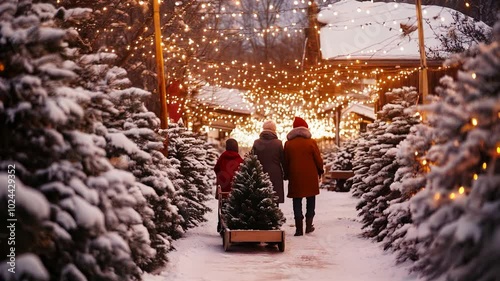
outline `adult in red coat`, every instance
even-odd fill
[[[220,156],[214,168],[216,175],[216,180],[217,186],[220,186],[222,192],[230,192],[232,189],[232,184],[233,178],[240,165],[244,161],[241,157],[238,152],[238,142],[234,139],[231,138],[226,141],[226,150]],[[220,217],[218,217],[217,231],[220,232],[221,228]],[[218,188],[216,188],[215,196],[218,200]]]
[[[285,178],[289,179],[288,192],[288,197],[293,199],[293,205],[296,228],[295,236],[299,236],[303,235],[303,226],[302,199],[306,196],[306,233],[314,231],[313,222],[313,218],[315,214],[315,196],[319,194],[319,178],[323,173],[323,161],[319,149],[315,140],[311,138],[311,134],[308,128],[306,121],[299,117],[295,117],[293,124],[293,129],[287,134],[287,141],[284,146],[285,166]]]

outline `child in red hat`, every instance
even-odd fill
[[[238,152],[238,143],[234,138],[229,138],[226,142],[226,150],[220,156],[214,168],[216,175],[216,179],[217,187],[220,186],[222,192],[230,192],[232,189],[232,182],[236,172],[243,161],[241,157]],[[220,233],[221,226],[219,217],[217,229]],[[219,198],[218,188],[216,188],[216,198]]]

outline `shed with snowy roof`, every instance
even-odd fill
[[[195,96],[198,105],[205,109],[206,113],[193,123],[193,127],[196,131],[204,127],[205,132],[208,132],[210,137],[217,139],[224,139],[236,126],[236,122],[250,117],[254,111],[253,105],[244,98],[244,94],[241,90],[224,88],[207,85],[200,88],[197,92]]]
[[[385,73],[378,75],[377,79],[386,81],[388,85],[380,85],[383,93],[393,87],[399,87],[403,85],[410,85],[418,87],[418,69],[420,65],[419,40],[418,35],[416,6],[412,4],[391,2],[392,3],[366,1],[342,0],[323,9],[319,12],[317,19],[323,26],[320,31],[320,47],[323,63],[334,64],[349,62],[353,63],[352,67],[380,69]],[[454,15],[460,15],[465,19],[472,19],[448,7],[430,6],[422,6],[424,40],[427,54],[427,63],[430,70],[429,85],[432,90],[446,70],[440,68],[444,58],[451,54],[442,50],[440,37],[450,35],[453,30],[455,36],[459,36],[456,29],[451,30],[449,25],[455,20]],[[488,30],[488,26],[481,22],[474,22],[479,27]],[[428,52],[433,49],[432,55]],[[403,75],[401,70],[406,70]]]

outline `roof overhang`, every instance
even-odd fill
[[[368,59],[364,58],[344,59],[339,59],[331,58],[332,59],[323,60],[323,62],[321,63],[333,65],[339,64],[344,65],[349,65],[350,68],[361,68],[365,69],[370,68],[375,68],[392,69],[397,70],[403,68],[417,68],[421,66],[421,63],[419,59],[400,59],[402,58],[394,59]],[[427,67],[437,68],[443,65],[444,60],[427,60]]]

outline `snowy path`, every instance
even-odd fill
[[[294,237],[292,204],[290,199],[280,206],[285,214],[287,221],[283,227],[286,233],[286,249],[284,253],[261,246],[243,246],[231,245],[230,252],[223,252],[222,240],[216,231],[216,200],[209,202],[214,212],[207,215],[209,222],[189,231],[185,238],[174,242],[177,250],[169,254],[170,262],[159,276],[145,275],[145,281],[185,281],[218,280],[222,281],[293,280],[309,280],[320,281],[324,280],[347,281],[417,281],[415,277],[408,274],[405,268],[394,265],[392,254],[384,253],[380,245],[359,237],[360,223],[356,221],[355,200],[350,194],[344,193],[328,192],[323,190],[317,198],[315,224],[316,232],[300,237]]]

